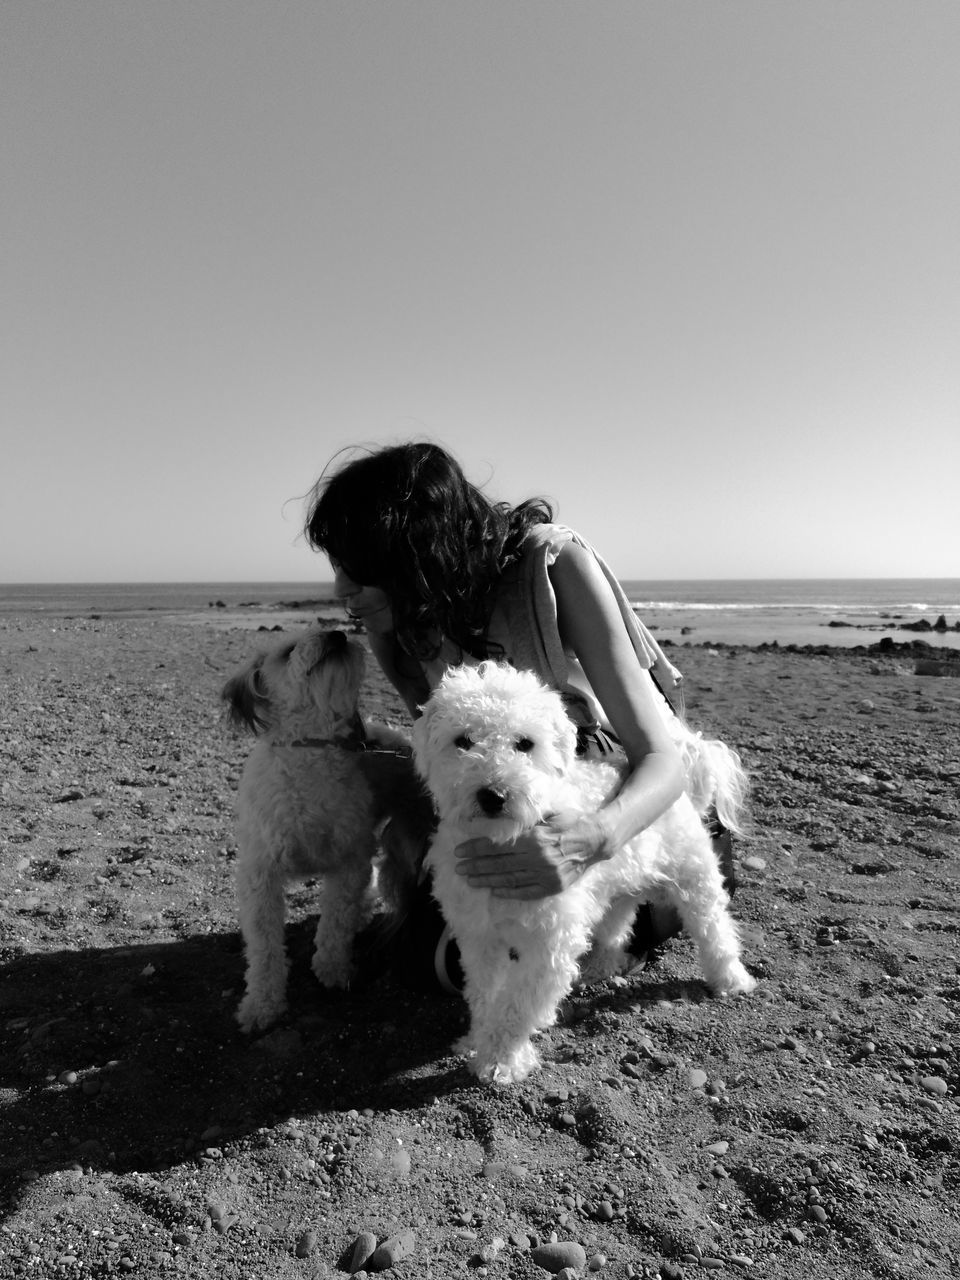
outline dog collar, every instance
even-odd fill
[[[350,724],[348,732],[340,736],[333,736],[325,738],[305,737],[294,740],[286,745],[296,748],[318,749],[332,746],[346,751],[364,751],[367,747],[366,735],[361,718],[357,716]]]
[[[336,747],[342,750],[353,751],[364,751],[366,747],[366,741],[353,733],[342,737],[316,738],[311,737],[298,739],[282,745],[297,748],[316,749],[328,747]]]

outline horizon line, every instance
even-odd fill
[[[45,579],[19,580],[0,582],[0,589],[32,587],[65,587],[180,586],[198,587],[205,586],[313,586],[317,588],[332,588],[334,581],[290,578],[226,578],[180,579],[174,578],[112,579]],[[878,574],[833,576],[790,574],[773,577],[765,575],[716,576],[682,575],[663,577],[637,577],[617,574],[618,580],[651,583],[698,582],[866,582],[960,582],[960,575],[888,575]]]

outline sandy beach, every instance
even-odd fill
[[[216,609],[187,618],[0,617],[0,662],[3,666],[0,901],[1,1277],[210,1276],[252,1280],[343,1275],[360,1232],[392,1242],[378,1258],[396,1277],[544,1277],[566,1265],[604,1277],[742,1275],[784,1280],[950,1275],[960,1270],[960,1072],[957,855],[960,832],[960,678],[919,674],[913,649],[797,651],[687,645],[680,653],[690,723],[738,748],[752,777],[750,831],[738,842],[741,878],[734,905],[759,991],[747,1000],[709,999],[687,939],[675,939],[646,971],[577,993],[542,1043],[545,1070],[516,1088],[478,1087],[449,1048],[465,1026],[461,1001],[404,989],[388,976],[345,996],[321,993],[310,975],[311,887],[290,892],[291,1014],[276,1030],[248,1041],[233,1022],[243,971],[232,889],[234,789],[249,743],[225,726],[218,694],[226,676],[266,638],[256,629],[303,626],[298,610],[259,619]],[[364,712],[402,724],[401,703],[370,670]]]

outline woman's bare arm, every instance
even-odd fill
[[[539,827],[507,848],[482,840],[466,841],[458,850],[458,870],[473,886],[490,888],[498,897],[537,898],[558,892],[577,880],[591,864],[615,856],[625,843],[656,820],[680,795],[684,786],[680,757],[665,726],[650,675],[640,665],[615,596],[593,554],[573,542],[563,548],[549,573],[557,601],[560,635],[566,647],[574,650],[610,724],[622,742],[630,769],[618,794],[596,814],[566,822],[563,817]]]

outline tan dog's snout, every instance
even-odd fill
[[[343,631],[336,630],[325,633],[321,653],[321,661],[345,651],[347,644],[347,636]]]

